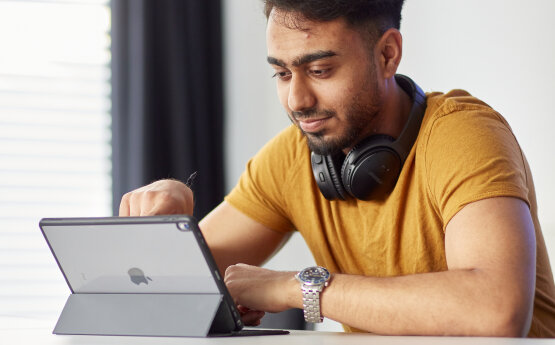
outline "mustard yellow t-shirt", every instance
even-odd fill
[[[310,160],[310,153],[305,139],[296,127],[290,126],[264,146],[249,163],[238,184],[226,198],[229,203],[246,215],[270,228],[280,232],[297,230],[301,233],[319,265],[326,267],[332,272],[380,277],[395,276],[447,270],[444,243],[445,228],[452,217],[468,203],[487,198],[501,196],[515,197],[524,200],[530,207],[535,227],[537,244],[536,291],[532,325],[529,336],[544,337],[555,337],[555,286],[537,214],[536,198],[531,173],[525,158],[509,126],[502,116],[485,104],[461,90],[455,90],[446,94],[434,93],[427,95],[427,108],[418,137],[404,165],[394,190],[384,201],[360,201],[352,198],[346,201],[329,201],[324,198],[314,180]]]

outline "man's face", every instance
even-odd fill
[[[380,108],[380,93],[377,87],[376,71],[369,45],[358,32],[348,27],[342,19],[326,22],[302,21],[302,29],[288,27],[282,13],[273,11],[269,19],[267,29],[268,61],[275,71],[278,95],[291,120],[307,137],[310,149],[315,153],[328,154],[340,151],[347,151],[359,141],[370,134]]]

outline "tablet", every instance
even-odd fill
[[[196,296],[215,294],[221,295],[221,302],[209,330],[209,335],[287,334],[285,330],[243,330],[243,325],[238,311],[223,281],[223,277],[218,268],[198,226],[196,219],[189,216],[153,216],[149,217],[62,218],[46,218],[41,220],[39,225],[54,257],[73,295],[78,294],[122,296],[120,294],[159,296],[185,295]]]

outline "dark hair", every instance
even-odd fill
[[[264,0],[264,13],[268,19],[271,12],[275,7],[287,14],[284,20],[289,25],[298,28],[302,28],[302,21],[307,20],[325,22],[340,18],[344,18],[349,25],[356,29],[364,29],[371,34],[372,38],[377,38],[390,28],[400,29],[401,12],[404,0]]]

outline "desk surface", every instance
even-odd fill
[[[334,332],[292,331],[290,335],[242,337],[210,338],[135,337],[121,336],[78,336],[56,335],[52,334],[53,323],[42,320],[23,318],[0,316],[0,344],[39,344],[44,345],[56,344],[72,345],[70,344],[101,345],[154,344],[159,345],[186,344],[237,344],[246,345],[250,344],[275,345],[312,345],[316,344],[337,345],[363,344],[382,345],[452,345],[548,345],[555,345],[555,339],[526,339],[504,338],[475,338],[453,337],[420,337],[398,336],[375,336],[377,335]]]

